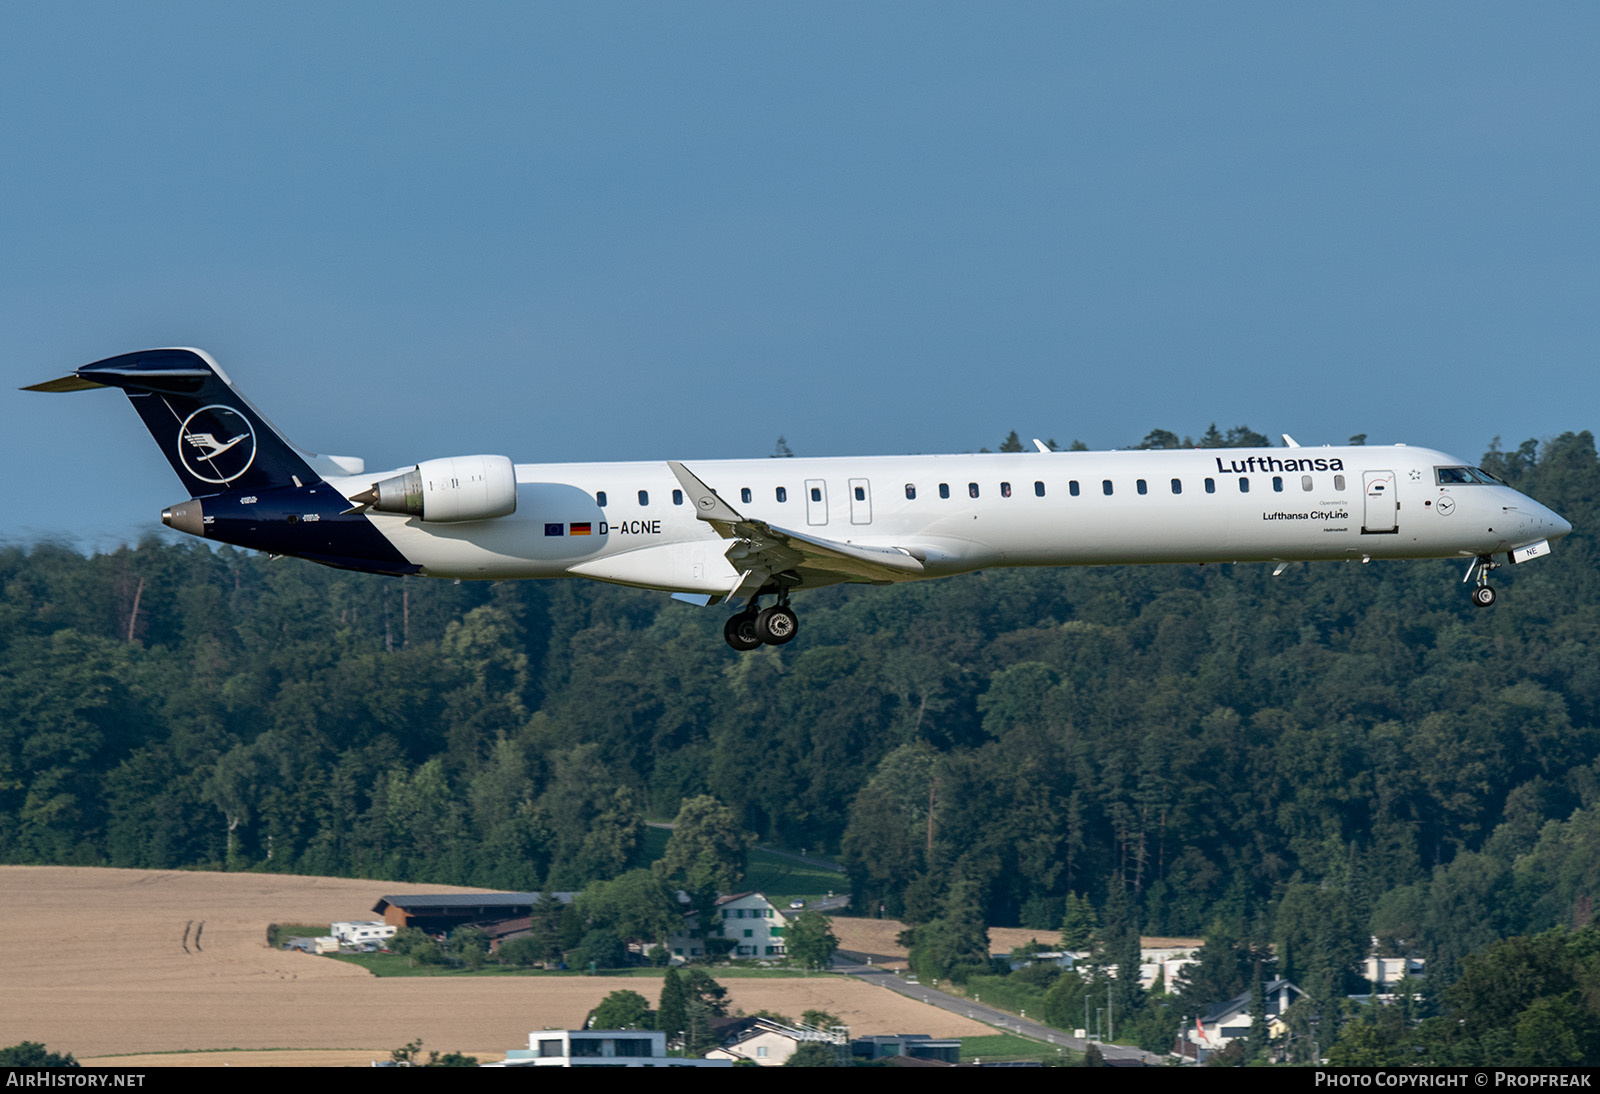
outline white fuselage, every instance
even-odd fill
[[[1564,535],[1571,527],[1551,510],[1507,486],[1485,482],[1441,483],[1438,469],[1466,467],[1466,462],[1428,448],[1373,447],[1074,452],[689,462],[690,469],[744,516],[833,541],[906,550],[922,561],[924,570],[891,580],[942,576],[986,567],[1385,558],[1481,557]],[[403,515],[368,513],[371,520],[404,556],[431,576],[485,579],[574,576],[671,591],[726,595],[741,576],[725,556],[730,543],[697,516],[665,461],[626,463],[516,465],[517,508],[511,516],[459,524],[428,523]],[[331,482],[348,495],[373,481],[363,476]]]

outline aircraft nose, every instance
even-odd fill
[[[1559,515],[1547,509],[1547,515],[1546,523],[1550,526],[1549,538],[1557,538],[1565,536],[1573,530],[1570,523]]]

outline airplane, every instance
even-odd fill
[[[292,445],[234,386],[215,359],[197,348],[164,348],[109,357],[25,390],[59,392],[111,387],[124,390],[192,497],[161,511],[165,525],[206,539],[357,571],[461,579],[582,578],[667,592],[696,604],[741,604],[723,628],[727,643],[740,652],[789,642],[799,633],[792,592],[844,582],[886,585],[999,567],[1164,563],[1274,562],[1274,576],[1295,560],[1467,559],[1472,602],[1486,608],[1497,600],[1488,576],[1497,567],[1543,557],[1572,526],[1559,515],[1468,462],[1432,449],[1401,445],[1304,448],[1284,434],[1286,448],[1056,452],[1036,440],[1036,453],[547,464],[515,464],[503,454],[436,458],[374,474],[358,458],[318,455]]]

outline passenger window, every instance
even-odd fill
[[[780,486],[776,488],[775,493],[776,501],[780,503],[785,503],[787,500],[787,491],[785,487]]]
[[[916,496],[916,488],[914,484],[907,483],[905,487],[905,495],[908,500],[915,500]]]
[[[674,505],[683,505],[683,492],[679,489],[674,489],[672,492],[672,501]]]
[[[1241,476],[1239,480],[1239,488],[1241,493],[1248,493],[1250,488],[1249,478]]]
[[[1110,497],[1113,493],[1113,484],[1111,480],[1103,480],[1102,486],[1103,494]]]
[[[1281,476],[1273,476],[1273,490],[1276,492],[1283,492],[1284,488],[1283,480]]]
[[[1171,481],[1171,492],[1175,495],[1182,494],[1182,485],[1181,480],[1177,478],[1173,478]]]
[[[979,497],[979,488],[977,483],[971,481],[968,488],[970,497],[975,499]]]
[[[939,496],[943,499],[948,499],[950,496],[950,491],[947,483],[941,483],[939,486]]]
[[[1341,474],[1334,475],[1334,486],[1336,491],[1344,491],[1346,487],[1345,480],[1345,476]]]
[[[1001,497],[1009,498],[1012,494],[1011,484],[1008,482],[1002,482],[1000,486]]]
[[[644,490],[640,490],[638,493],[638,502],[641,507],[648,506],[649,502],[648,491]]]
[[[865,501],[865,488],[860,486],[854,487],[854,496],[856,501]]]
[[[1036,496],[1041,497],[1045,497],[1045,484],[1041,481],[1036,481],[1034,485],[1034,491]]]
[[[1077,480],[1071,480],[1069,483],[1069,492],[1071,496],[1076,497],[1080,495],[1080,486]]]
[[[1312,491],[1313,487],[1313,480],[1311,475],[1302,475],[1302,487],[1303,491],[1308,492]]]
[[[604,491],[599,491],[595,494],[597,506],[604,508],[607,504],[607,493]]]
[[[1205,480],[1205,489],[1208,494],[1214,494],[1216,491],[1216,486],[1214,478],[1207,477]]]
[[[822,490],[818,487],[813,487],[810,491],[811,502],[822,502]]]
[[[750,488],[746,487],[741,489],[741,501],[746,504],[752,503],[752,492]]]
[[[1143,479],[1138,479],[1136,482],[1136,490],[1139,495],[1146,495],[1148,492],[1147,482]]]

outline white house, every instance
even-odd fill
[[[1375,955],[1365,958],[1361,974],[1371,983],[1374,993],[1391,993],[1399,981],[1407,976],[1414,980],[1424,978],[1424,959],[1401,957],[1384,957]]]
[[[666,1034],[658,1031],[640,1030],[543,1030],[530,1032],[528,1050],[511,1050],[503,1064],[488,1066],[605,1067],[732,1067],[732,1059],[709,1059],[669,1057],[666,1052]]]
[[[787,920],[779,909],[757,891],[718,897],[713,913],[713,920],[704,939],[698,937],[698,913],[686,913],[683,929],[669,938],[667,947],[675,963],[722,952],[734,958],[781,958],[787,954],[785,939]],[[719,946],[709,940],[726,940]]]
[[[1251,1023],[1251,992],[1247,991],[1226,1002],[1214,1005],[1196,1019],[1196,1025],[1184,1030],[1182,1048],[1184,1055],[1203,1061],[1208,1054],[1226,1047],[1232,1040],[1248,1037]],[[1270,1038],[1280,1036],[1286,1028],[1281,1021],[1281,1015],[1297,999],[1304,997],[1305,993],[1287,980],[1279,979],[1267,983],[1263,986],[1265,1018]]]
[[[761,1066],[783,1066],[803,1042],[822,1043],[840,1050],[848,1044],[848,1031],[842,1027],[830,1031],[803,1025],[794,1026],[761,1017],[739,1019],[723,1029],[724,1044],[706,1053],[707,1059],[749,1060]]]

